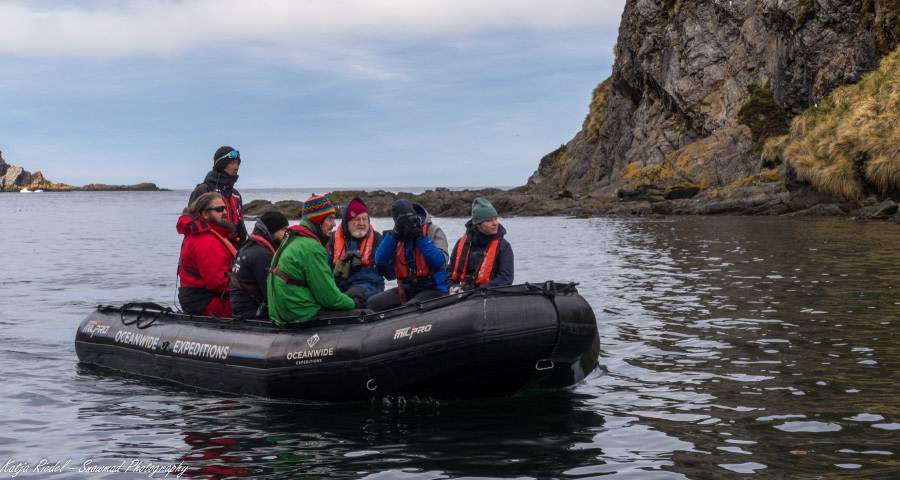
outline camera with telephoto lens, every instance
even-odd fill
[[[422,224],[422,220],[417,213],[407,213],[405,216],[408,222],[412,225],[418,228],[421,228]]]

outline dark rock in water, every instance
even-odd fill
[[[96,184],[90,184],[80,187],[75,187],[76,190],[87,191],[168,191],[168,189],[161,189],[154,183],[144,182],[146,183],[142,183],[131,185],[118,185]]]
[[[801,211],[793,212],[787,214],[784,216],[845,216],[846,214],[837,204],[820,204]]]
[[[888,219],[898,214],[898,204],[892,200],[889,199],[879,204],[861,208],[855,212],[858,218],[863,219],[881,220]]]

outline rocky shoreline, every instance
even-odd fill
[[[479,196],[487,198],[494,204],[501,216],[564,216],[579,217],[612,216],[697,215],[750,215],[844,217],[865,220],[883,220],[900,223],[899,203],[893,199],[878,200],[875,196],[853,202],[832,200],[805,186],[790,192],[783,182],[768,182],[740,186],[721,191],[696,193],[688,199],[678,197],[689,193],[649,189],[628,191],[620,190],[617,198],[589,195],[575,195],[566,190],[550,194],[534,193],[523,187],[506,190],[492,188],[472,190],[454,190],[439,188],[419,194],[400,192],[349,190],[334,191],[326,194],[336,206],[344,205],[355,196],[362,198],[368,205],[371,215],[382,217],[390,216],[390,205],[395,199],[404,198],[421,205],[433,215],[451,217],[469,217],[472,200]],[[244,206],[245,215],[250,219],[270,210],[276,210],[295,220],[301,218],[302,200],[290,200],[273,203],[266,200],[254,200]]]
[[[168,189],[163,189],[152,183],[147,182],[131,185],[88,184],[80,187],[61,183],[55,183],[47,180],[40,171],[33,174],[27,171],[23,167],[7,164],[0,153],[0,192],[20,192],[24,189],[32,191],[41,190],[47,192],[94,191],[168,191]]]

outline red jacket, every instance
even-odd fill
[[[228,239],[234,232],[228,229],[211,224],[182,215],[178,220],[176,230],[185,236],[180,255],[178,273],[180,281],[179,298],[185,313],[231,317],[232,311],[228,295],[229,291],[229,274],[236,252]]]

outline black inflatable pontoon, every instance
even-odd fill
[[[283,330],[267,321],[213,318],[181,314],[152,303],[131,303],[120,307],[100,306],[80,324],[74,343],[81,362],[213,390],[268,397],[332,400],[352,400],[393,395],[425,395],[436,398],[456,398],[508,395],[525,390],[566,388],[579,382],[596,366],[599,349],[598,331],[594,312],[572,284],[524,284],[452,295],[379,313],[353,317],[315,319]]]

